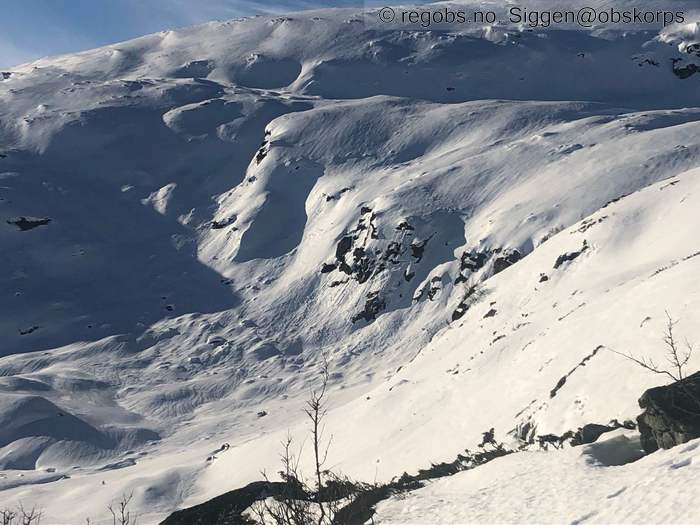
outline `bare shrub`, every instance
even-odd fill
[[[17,513],[9,508],[4,509],[0,510],[0,525],[13,525],[16,523]]]
[[[284,486],[274,497],[256,502],[251,509],[252,516],[256,523],[278,525],[334,525],[336,516],[343,506],[361,492],[370,490],[371,485],[355,482],[344,476],[333,472],[326,467],[329,449],[332,441],[332,436],[325,440],[324,433],[325,429],[324,420],[327,414],[327,390],[329,378],[328,363],[324,355],[322,367],[322,379],[320,388],[311,391],[304,411],[311,425],[310,433],[313,458],[313,473],[311,479],[307,479],[300,468],[301,448],[296,455],[293,451],[293,441],[290,435],[282,444],[281,462],[283,467],[279,474]],[[263,472],[264,479],[269,482],[267,475]]]
[[[644,369],[656,374],[665,375],[675,382],[682,381],[686,376],[686,368],[689,361],[692,356],[694,349],[686,338],[684,348],[681,348],[677,341],[674,333],[674,329],[678,321],[673,319],[667,310],[666,312],[667,322],[663,337],[663,341],[666,348],[666,359],[669,366],[663,367],[659,366],[650,358],[643,357],[638,358],[631,354],[627,354],[610,349],[613,352],[632,361]]]
[[[133,492],[126,494],[122,494],[119,500],[109,505],[108,504],[108,509],[112,516],[112,525],[137,525],[137,517],[130,512],[129,507],[133,498]]]
[[[6,508],[0,510],[0,525],[40,525],[43,514],[41,510],[35,507],[30,509],[19,503],[16,509]]]

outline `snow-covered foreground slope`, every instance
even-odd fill
[[[563,451],[514,454],[475,470],[434,482],[428,487],[399,500],[392,500],[381,504],[374,523],[383,524],[446,524],[521,523],[556,524],[664,523],[687,524],[696,523],[698,514],[692,502],[697,491],[698,464],[700,460],[697,441],[649,456],[631,464],[616,465],[616,460],[629,458],[640,446],[634,436],[621,433],[582,448]]]
[[[48,525],[104,519],[109,502],[130,491],[143,523],[155,523],[179,507],[194,504],[275,471],[280,443],[289,428],[301,443],[305,432],[302,405],[325,353],[332,369],[328,431],[334,435],[331,460],[345,472],[364,479],[384,479],[453,457],[494,426],[499,439],[513,439],[513,432],[562,433],[581,425],[634,418],[641,391],[659,382],[610,350],[659,357],[665,309],[680,320],[677,333],[694,341],[700,314],[697,286],[700,129],[698,74],[680,79],[671,58],[694,64],[697,26],[672,27],[657,36],[649,32],[530,31],[504,27],[445,32],[380,30],[359,11],[330,11],[209,24],[18,67],[0,80],[0,309],[0,504],[23,502],[44,507]],[[544,469],[554,461],[571,476],[582,475],[571,454],[506,457],[487,468]],[[381,508],[381,519],[395,519],[400,500]],[[653,457],[626,468],[643,471],[658,464]],[[494,520],[529,521],[523,518],[492,515]],[[420,509],[435,505],[419,493]],[[621,510],[611,521],[632,520]]]

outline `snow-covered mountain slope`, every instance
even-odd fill
[[[493,426],[502,440],[525,428],[558,434],[586,423],[635,417],[637,396],[659,381],[609,350],[659,357],[665,309],[680,320],[678,332],[692,341],[699,318],[697,212],[700,201],[700,73],[681,78],[673,68],[694,63],[699,33],[694,24],[657,31],[530,30],[516,27],[462,28],[446,32],[384,30],[367,21],[374,11],[330,10],[218,23],[154,35],[76,55],[44,59],[3,74],[0,83],[0,345],[0,502],[31,502],[44,508],[48,525],[104,518],[108,502],[131,490],[143,523],[155,523],[176,508],[196,503],[275,471],[279,443],[288,430],[303,440],[302,405],[310,387],[318,382],[321,354],[330,360],[332,459],[345,472],[366,479],[383,479],[453,457]]]

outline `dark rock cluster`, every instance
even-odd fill
[[[395,228],[396,234],[392,240],[381,240],[378,231],[378,216],[369,206],[362,206],[357,224],[353,229],[343,234],[336,245],[335,260],[322,263],[319,273],[328,274],[336,272],[347,275],[349,279],[343,280],[335,279],[328,285],[332,287],[352,281],[362,284],[391,267],[405,265],[402,274],[404,281],[409,282],[416,275],[412,266],[421,262],[430,238],[422,239],[415,236],[414,227],[408,220],[402,220]],[[362,320],[372,322],[387,306],[387,298],[383,296],[379,290],[367,293],[363,309],[350,318],[353,323]]]

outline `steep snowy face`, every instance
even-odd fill
[[[216,23],[154,35],[79,54],[44,59],[3,73],[0,83],[0,357],[0,467],[10,472],[0,483],[11,502],[32,497],[66,522],[101,516],[106,503],[127,489],[152,522],[185,503],[194,503],[256,478],[261,468],[273,468],[280,435],[297,424],[304,395],[317,380],[322,353],[330,360],[334,405],[328,424],[338,429],[361,420],[368,426],[336,436],[337,461],[356,475],[386,478],[454,455],[491,427],[512,437],[534,431],[561,433],[583,423],[635,416],[635,399],[654,377],[618,380],[631,369],[603,347],[656,354],[655,340],[665,308],[682,319],[689,338],[698,319],[696,217],[700,130],[697,26],[690,23],[657,31],[547,30],[501,25],[434,31],[380,28],[374,11],[328,10]],[[212,454],[225,440],[233,446],[224,459]],[[96,475],[107,482],[91,500]],[[440,431],[440,452],[430,446]]]

